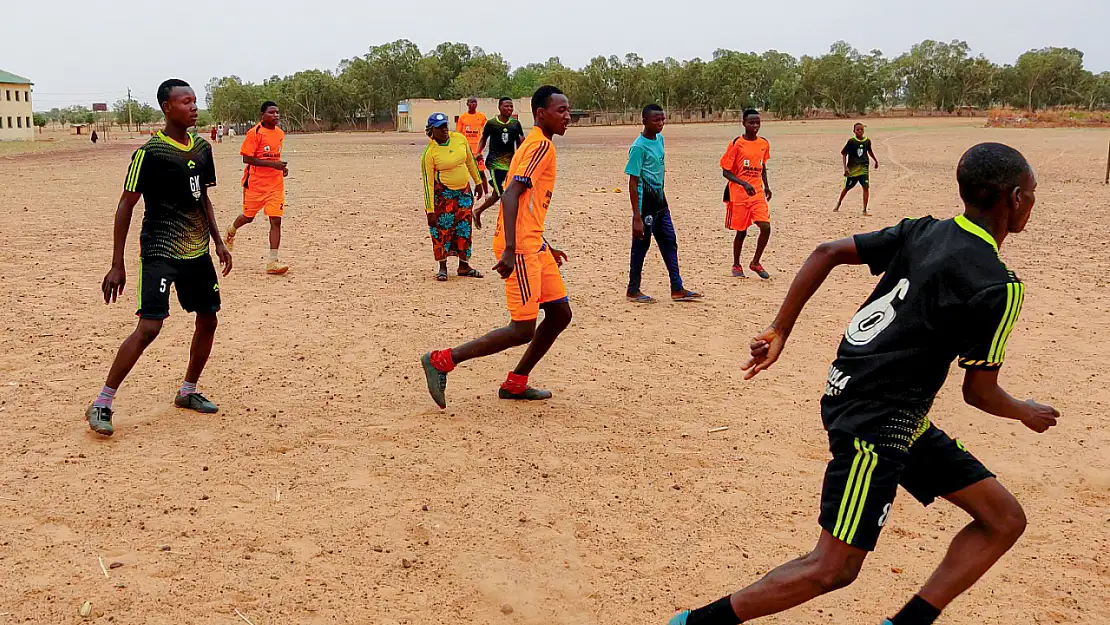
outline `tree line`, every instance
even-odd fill
[[[721,49],[709,61],[697,58],[681,62],[671,58],[648,63],[638,55],[596,57],[580,69],[569,68],[556,57],[512,69],[502,56],[462,43],[445,42],[424,53],[408,39],[371,47],[366,54],[341,61],[335,70],[307,70],[254,83],[232,76],[212,79],[207,85],[208,107],[217,120],[242,123],[257,119],[259,103],[269,98],[280,105],[285,124],[295,129],[392,121],[398,101],[413,98],[453,99],[474,95],[481,97],[528,97],[540,84],[554,84],[565,90],[575,108],[612,111],[636,109],[655,101],[671,112],[716,111],[755,107],[783,117],[801,117],[823,110],[843,117],[904,106],[912,111],[941,112],[1008,106],[1032,110],[1062,106],[1089,109],[1110,108],[1110,72],[1094,73],[1083,67],[1083,52],[1070,48],[1042,48],[1023,53],[1013,64],[999,65],[973,52],[965,41],[922,41],[900,56],[889,58],[877,49],[864,54],[843,41],[833,44],[825,55],[799,57],[773,50],[760,54]]]

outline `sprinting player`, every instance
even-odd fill
[[[568,99],[557,87],[541,86],[531,98],[535,125],[513,158],[510,169],[511,180],[502,197],[502,203],[493,243],[494,251],[500,258],[494,268],[504,280],[507,304],[511,319],[510,324],[454,349],[442,349],[425,354],[421,360],[430,394],[439,407],[446,407],[445,392],[448,374],[460,363],[527,344],[527,349],[498,392],[500,398],[516,400],[542,400],[552,397],[551,392],[528,387],[528,376],[572,319],[572,312],[559,268],[566,260],[566,254],[551,247],[544,237],[544,223],[556,182],[556,154],[552,136],[564,134],[571,118]],[[540,309],[545,311],[544,321],[536,326]]]
[[[863,214],[868,216],[869,188],[869,157],[874,160],[875,169],[879,169],[879,163],[872,149],[872,143],[870,139],[865,137],[865,125],[857,122],[854,127],[854,135],[848,141],[842,150],[845,180],[844,185],[834,212],[838,212],[847,193],[857,184],[861,186],[863,191]]]
[[[279,127],[280,113],[278,106],[273,101],[266,101],[261,106],[261,121],[246,133],[240,152],[245,167],[241,182],[243,189],[243,213],[237,217],[226,233],[226,245],[232,250],[238,229],[253,221],[260,210],[270,222],[269,240],[270,246],[266,274],[281,275],[289,271],[289,266],[280,260],[281,225],[284,212],[284,179],[289,173],[287,163],[281,159],[284,136],[283,130]]]
[[[499,116],[487,121],[484,127],[477,154],[482,154],[488,143],[489,149],[486,165],[491,175],[493,183],[493,191],[474,212],[475,226],[481,227],[480,217],[483,212],[499,200],[504,191],[509,169],[513,158],[525,135],[521,124],[514,116],[514,104],[512,98],[502,97],[499,101]]]
[[[626,293],[629,300],[638,303],[654,303],[655,299],[641,292],[641,280],[644,262],[654,234],[668,271],[672,300],[687,302],[702,298],[701,294],[684,288],[679,270],[677,239],[665,193],[665,158],[663,130],[666,119],[665,111],[658,104],[649,104],[642,111],[643,130],[630,147],[625,173],[629,176],[629,193],[632,211],[632,235],[629,284]]]
[[[744,134],[731,142],[720,162],[723,175],[729,182],[725,190],[726,216],[726,227],[736,232],[733,245],[734,260],[731,274],[736,277],[745,277],[740,260],[743,245],[748,228],[755,222],[760,231],[755,253],[749,268],[762,279],[770,279],[769,275],[760,263],[771,233],[769,203],[772,196],[767,171],[767,162],[770,158],[769,141],[757,135],[762,124],[759,112],[751,108],[743,112]]]
[[[480,140],[487,120],[486,115],[478,110],[478,99],[474,96],[470,96],[467,101],[467,113],[460,115],[456,125],[456,132],[464,135],[475,158],[481,177],[482,185],[485,186],[487,182],[486,175],[486,166],[479,147]]]
[[[746,379],[768,369],[779,357],[804,306],[836,265],[864,265],[881,278],[872,294],[850,322],[828,376],[821,412],[833,457],[827,467],[821,499],[820,538],[813,551],[774,570],[757,583],[702,608],[674,616],[671,625],[729,625],[784,611],[853,582],[887,521],[899,485],[925,505],[942,497],[967,512],[973,520],[956,535],[941,563],[916,595],[886,625],[931,625],[947,605],[976,582],[1023,534],[1026,520],[1020,504],[965,447],[932,424],[927,414],[954,358],[965,371],[962,395],[967,403],[991,415],[1017,420],[1038,434],[1055,425],[1059,415],[1053,407],[1014,399],[998,385],[998,375],[1024,299],[1025,285],[1000,261],[999,248],[1008,235],[1023,232],[1035,202],[1036,175],[1019,151],[995,142],[969,148],[958,163],[957,180],[966,211],[955,219],[910,218],[883,230],[819,245],[799,271],[773,324],[753,341]]]
[[[140,237],[137,327],[120,347],[101,391],[85,414],[91,430],[106,436],[113,435],[113,401],[117,390],[145,350],[158,335],[169,312],[170,285],[175,288],[182,308],[197,315],[186,376],[174,400],[174,405],[203,413],[217,413],[218,407],[197,391],[197,383],[212,349],[220,302],[218,279],[209,251],[209,238],[213,240],[225,277],[232,269],[232,256],[222,241],[207,189],[217,184],[210,143],[186,130],[196,124],[198,109],[194,92],[184,80],[170,79],[158,86],[157,100],[165,117],[165,127],[134,153],[115,216],[112,267],[101,284],[106,304],[114,302],[121,296],[126,282],[124,248],[134,208],[141,196],[146,204]]]

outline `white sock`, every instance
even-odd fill
[[[277,262],[279,259],[279,250],[275,249],[269,249],[269,258],[271,262]]]

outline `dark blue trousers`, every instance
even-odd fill
[[[675,292],[684,289],[679,270],[677,238],[669,210],[664,210],[652,216],[644,218],[645,232],[643,239],[633,238],[631,246],[630,275],[628,289],[629,293],[640,292],[643,266],[653,235],[656,240],[669,274],[671,291]]]

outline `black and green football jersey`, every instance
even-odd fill
[[[488,120],[483,130],[483,135],[488,143],[488,157],[486,161],[488,169],[509,170],[514,155],[519,143],[523,141],[525,134],[519,121],[512,118],[507,122],[501,122],[498,116]]]
[[[869,159],[868,155],[872,148],[870,138],[865,138],[860,140],[853,136],[848,141],[842,151],[842,155],[847,155],[848,159],[847,165],[849,177],[857,177],[869,174]]]
[[[182,145],[159,132],[133,154],[124,187],[125,191],[142,193],[145,208],[140,237],[140,248],[142,257],[156,257],[176,259],[189,259],[208,254],[210,231],[204,201],[208,188],[216,185],[212,149],[208,142],[194,134],[189,134],[189,144]]]

